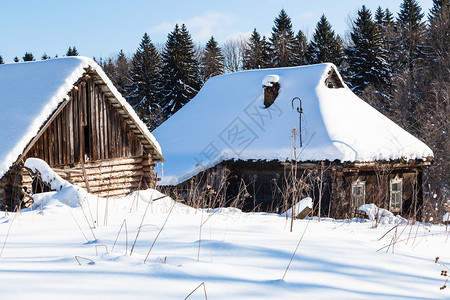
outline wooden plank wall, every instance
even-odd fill
[[[133,133],[126,122],[107,99],[104,94],[92,78],[86,81],[80,82],[70,95],[70,100],[27,154],[25,158],[34,157],[43,159],[52,167],[71,165],[81,162],[84,156],[86,162],[143,155],[143,148],[139,140]]]

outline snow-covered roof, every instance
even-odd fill
[[[366,162],[379,160],[414,159],[425,160],[433,155],[431,149],[422,142],[401,128],[357,96],[344,84],[344,88],[328,88],[325,83],[328,76],[334,72],[341,79],[333,64],[319,64],[309,66],[245,71],[212,78],[206,83],[197,96],[153,132],[165,150],[164,174],[162,184],[177,184],[189,178],[195,174],[224,160],[232,159],[253,160],[278,160],[283,161],[292,159],[293,145],[292,130],[299,127],[299,114],[297,110],[300,101],[292,99],[299,96],[302,104],[301,124],[302,148],[297,135],[296,142],[296,151],[300,161],[338,160],[342,162]],[[264,109],[264,94],[261,82],[269,75],[273,78],[279,77],[280,91],[273,105]]]
[[[102,79],[126,112],[130,115],[139,129],[161,155],[161,148],[156,140],[136,114],[132,108],[117,90],[98,64],[90,58],[82,57],[65,57],[56,59],[34,62],[15,63],[0,65],[0,179],[22,153],[30,142],[38,133],[41,127],[64,100],[79,78],[83,76],[87,68],[94,70]]]

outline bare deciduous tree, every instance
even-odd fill
[[[239,37],[225,41],[222,45],[222,52],[224,56],[224,64],[226,73],[231,73],[243,70],[243,59],[247,42],[246,38],[240,35]]]

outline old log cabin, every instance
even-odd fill
[[[221,191],[228,204],[240,205],[245,210],[282,211],[303,197],[310,196],[314,201],[314,214],[339,218],[353,216],[361,204],[374,203],[380,207],[405,216],[420,216],[420,210],[423,204],[423,173],[432,160],[433,154],[429,147],[397,125],[354,94],[344,83],[335,66],[330,63],[298,67],[246,71],[214,77],[206,83],[196,97],[153,132],[165,151],[164,176],[161,183],[177,195],[186,199],[186,195],[202,194],[198,190],[205,187],[205,195],[214,194],[209,199],[222,198],[215,195]]]
[[[116,89],[99,66],[92,59],[81,57],[67,57],[44,61],[0,65],[0,140],[0,203],[3,209],[13,209],[20,204],[24,191],[38,191],[42,189],[42,184],[37,184],[37,178],[23,166],[26,159],[32,157],[43,159],[63,178],[86,189],[94,194],[107,197],[119,197],[139,188],[143,189],[154,185],[158,179],[154,172],[155,162],[164,161],[159,144],[131,107]]]

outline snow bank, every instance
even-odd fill
[[[84,211],[80,208],[55,207],[50,213],[35,211],[12,213],[0,216],[0,241],[3,245],[0,267],[0,279],[2,286],[1,299],[91,300],[156,299],[161,300],[184,299],[201,283],[205,282],[188,299],[205,299],[205,289],[208,299],[272,300],[277,299],[327,299],[339,300],[360,299],[449,299],[449,289],[439,290],[446,278],[440,275],[442,266],[433,262],[437,255],[446,266],[450,260],[450,243],[446,241],[448,235],[445,226],[426,225],[417,222],[413,225],[401,224],[397,230],[389,230],[396,225],[373,227],[369,223],[349,222],[330,220],[295,220],[291,232],[286,220],[273,214],[247,213],[234,217],[217,212],[212,218],[200,213],[172,215],[167,219],[167,213],[153,213],[149,210],[144,220],[142,211],[146,203],[139,203],[139,210],[122,209],[120,202],[110,200],[107,222],[103,222],[104,211],[91,204],[92,216],[84,204]],[[151,189],[138,193],[144,198],[151,195]],[[281,279],[291,258],[292,262],[283,280]],[[291,256],[297,244],[299,248],[294,257]],[[153,201],[156,206],[165,199]]]
[[[46,209],[50,207],[65,205],[75,207],[83,204],[84,201],[92,201],[94,206],[100,201],[105,202],[106,198],[99,197],[89,193],[82,188],[72,184],[62,178],[43,160],[35,158],[28,158],[24,165],[35,173],[39,173],[43,182],[47,183],[54,192],[41,193],[32,195],[35,204],[29,209]],[[135,205],[136,209],[144,211],[148,203],[152,213],[166,213],[173,209],[174,212],[183,213],[194,213],[196,210],[183,204],[176,202],[171,198],[154,189],[147,189],[133,192],[128,196],[115,200],[127,206],[131,206]],[[139,204],[141,202],[144,204]]]
[[[71,206],[78,206],[89,196],[94,197],[96,196],[90,195],[85,190],[77,186],[75,186],[63,179],[55,172],[51,168],[45,161],[35,158],[28,158],[25,162],[24,166],[32,170],[32,172],[40,174],[42,181],[49,185],[54,192],[36,194],[32,195],[34,202],[34,204],[31,209],[41,208],[41,209],[60,204],[65,204]]]
[[[308,208],[312,210],[313,206],[313,202],[312,198],[308,197],[306,197],[299,201],[294,207],[294,216],[298,216],[305,208]],[[285,213],[281,214],[281,216],[286,217],[291,217],[292,215],[292,208],[289,208]]]
[[[41,178],[45,183],[49,184],[52,190],[60,191],[63,188],[71,185],[69,182],[63,179],[55,172],[52,169],[46,162],[40,159],[36,158],[28,158],[25,162],[24,166],[32,170],[32,172],[40,174]]]
[[[150,203],[149,210],[153,213],[167,213],[172,210],[174,213],[187,214],[195,213],[196,209],[175,201],[170,197],[154,189],[149,189],[145,190],[141,190],[132,192],[131,194],[123,198],[124,203],[134,203],[138,201],[145,203]],[[140,205],[141,209],[146,206]]]
[[[379,224],[392,224],[392,223],[396,224],[401,222],[406,221],[404,218],[398,215],[396,216],[391,212],[387,210],[380,208],[379,208],[374,204],[364,204],[357,209],[361,211],[365,212],[367,216],[368,216],[370,221],[375,221],[377,218]],[[377,216],[378,213],[378,218]]]
[[[68,98],[68,94],[77,80],[85,73],[85,69],[90,67],[97,72],[123,107],[134,119],[137,125],[161,153],[161,147],[145,125],[139,118],[132,108],[117,90],[98,64],[90,58],[76,56],[35,62],[15,63],[0,65],[0,104],[1,108],[0,113],[0,158],[0,179],[4,174],[17,159],[31,140],[37,134],[44,123],[60,104]]]
[[[164,148],[165,156],[163,185],[178,184],[198,173],[225,160],[275,160],[284,161],[292,159],[292,129],[299,126],[299,113],[292,109],[292,98],[299,97],[302,101],[302,141],[304,146],[301,150],[301,161],[337,160],[341,161],[362,162],[381,160],[410,159],[426,159],[433,155],[431,149],[366,103],[346,87],[337,89],[327,87],[324,82],[330,71],[336,68],[331,64],[320,64],[308,66],[245,71],[213,77],[205,84],[195,98],[152,132]],[[264,97],[261,82],[268,83],[276,79],[274,74],[283,81],[276,102],[268,108],[263,106]]]

